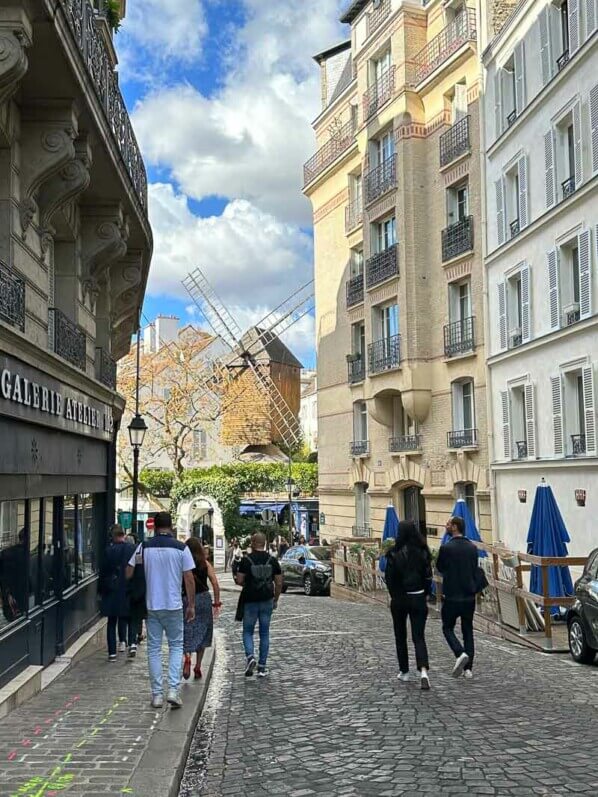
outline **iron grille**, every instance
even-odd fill
[[[557,60],[557,64],[558,72],[562,70],[570,60],[570,54],[568,48],[562,53]]]
[[[411,435],[403,435],[390,438],[389,443],[389,451],[393,453],[412,451],[418,451],[421,447],[421,442],[420,435],[416,434]]]
[[[368,349],[369,373],[374,374],[397,368],[400,364],[400,335],[395,335],[369,344]]]
[[[514,109],[508,114],[507,119],[507,124],[509,127],[515,122],[517,117],[517,113],[516,109]]]
[[[388,191],[396,187],[397,183],[396,164],[396,154],[387,158],[378,166],[367,173],[365,177],[365,194],[367,205],[377,199]]]
[[[25,323],[25,282],[14,274],[11,270],[0,264],[0,319],[6,323],[19,329],[24,333]]]
[[[304,185],[308,184],[312,181],[334,161],[339,155],[350,147],[354,140],[355,125],[352,119],[332,134],[330,139],[304,164]]]
[[[116,390],[117,378],[117,365],[115,360],[102,348],[96,348],[97,356],[97,377],[99,381],[112,390]]]
[[[585,455],[586,451],[586,434],[577,434],[575,435],[571,435],[572,447],[572,452],[573,456]]]
[[[372,536],[372,531],[371,527],[367,525],[359,526],[356,525],[352,527],[352,536],[355,537],[368,537],[368,538]]]
[[[369,440],[363,440],[361,441],[355,441],[351,442],[350,447],[350,452],[352,456],[363,456],[369,454],[369,449],[370,447]]]
[[[440,138],[440,166],[443,167],[470,151],[470,117],[466,116],[451,126]]]
[[[49,312],[52,322],[50,325],[53,329],[53,349],[56,354],[79,369],[85,371],[86,369],[86,336],[84,330],[72,321],[63,313],[58,308],[51,308]]]
[[[365,360],[360,355],[358,359],[348,362],[348,380],[350,384],[356,384],[364,381],[365,377]]]
[[[575,176],[571,176],[561,183],[563,195],[563,200],[567,199],[570,196],[575,192]]]
[[[473,235],[473,216],[468,216],[442,230],[442,257],[443,261],[449,260],[463,253],[473,249],[474,236]]]
[[[347,307],[351,307],[361,303],[364,301],[364,275],[360,274],[348,280],[346,284],[346,294],[347,292],[346,301]]]
[[[369,119],[372,116],[386,103],[390,100],[394,93],[395,87],[395,66],[391,65],[388,69],[384,71],[380,77],[363,95],[363,109],[364,121]]]
[[[359,226],[360,226],[363,220],[363,201],[361,197],[349,203],[345,210],[345,231],[348,233]]]
[[[475,347],[474,325],[475,317],[471,316],[448,324],[444,326],[444,348],[445,356],[450,357],[460,354],[473,351]]]
[[[520,231],[520,223],[519,218],[517,218],[510,222],[510,232],[511,238],[512,238],[518,235]]]
[[[576,323],[580,320],[580,312],[579,307],[565,312],[565,325],[568,326],[572,325]]]
[[[527,440],[519,441],[515,443],[517,451],[517,459],[521,460],[522,459],[526,459],[528,456],[528,449]]]
[[[474,9],[469,8],[464,10],[421,50],[413,60],[412,85],[418,85],[440,66],[455,52],[468,41],[476,41],[476,17]]]
[[[398,248],[398,244],[394,244],[385,250],[370,257],[366,262],[366,283],[368,289],[399,274],[397,256]]]
[[[466,430],[455,430],[447,432],[447,442],[448,448],[455,449],[467,447],[475,447],[478,443],[478,429],[468,429]]]

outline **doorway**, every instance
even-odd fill
[[[425,500],[422,494],[422,489],[417,486],[411,486],[403,489],[403,516],[405,520],[413,521],[419,529],[421,533],[425,535],[426,531],[426,515]]]

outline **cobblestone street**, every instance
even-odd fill
[[[399,795],[543,795],[598,793],[596,710],[598,706],[598,668],[575,665],[564,655],[547,656],[478,634],[474,681],[450,678],[452,660],[436,618],[429,621],[432,691],[423,694],[415,683],[399,684],[390,617],[383,607],[349,604],[323,598],[311,599],[288,593],[273,621],[269,680],[244,679],[239,624],[232,622],[233,596],[225,596],[226,612],[222,620],[216,668],[180,793],[181,797],[208,797],[282,795],[297,797],[346,795],[388,797]]]

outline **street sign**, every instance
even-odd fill
[[[130,529],[132,525],[132,512],[119,511],[119,522],[123,529]]]
[[[154,530],[154,518],[152,517],[148,517],[145,524],[148,531],[150,531]]]

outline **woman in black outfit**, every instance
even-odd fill
[[[425,690],[430,689],[428,653],[425,638],[425,626],[428,613],[427,600],[432,580],[431,555],[425,539],[412,521],[401,521],[394,549],[387,556],[386,579],[391,598],[391,610],[400,672],[398,676],[399,680],[404,682],[409,680],[409,661],[407,645],[407,618],[410,618],[412,639],[415,649],[416,665],[420,674],[421,688]]]

